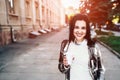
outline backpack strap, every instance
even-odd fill
[[[63,40],[61,44],[61,46],[59,58],[59,62],[58,67],[59,71],[66,74],[67,76],[69,72],[70,67],[69,69],[69,67],[65,67],[63,63],[64,51],[65,53],[68,49],[69,45],[69,41],[67,40]]]
[[[99,49],[98,51],[98,49],[95,45],[94,47],[88,47],[90,59],[88,60],[90,60],[89,63],[90,73],[94,80],[100,80],[98,79],[103,80],[104,80],[104,71],[105,73],[104,67],[102,63],[101,57],[101,53]]]
[[[65,52],[67,52],[68,48],[69,41],[67,40],[63,40],[61,44],[60,53],[59,62],[62,62],[63,60],[64,51]],[[66,47],[66,45],[67,45],[67,46]],[[66,49],[65,50],[65,48],[66,48]]]
[[[89,66],[91,69],[95,69],[97,66],[97,59],[95,53],[95,48],[93,47],[88,47],[89,53]]]

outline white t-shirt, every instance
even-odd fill
[[[79,45],[72,42],[70,44],[67,52],[66,53],[66,54],[68,61],[71,66],[70,73],[70,80],[92,80],[92,79],[89,72],[88,65],[89,57],[88,50],[87,41],[86,40],[82,40],[84,41],[80,44]]]

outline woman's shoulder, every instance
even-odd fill
[[[67,48],[66,48],[69,43],[69,40],[68,39],[64,39],[63,41],[62,39],[61,46],[61,51],[63,52],[67,51]]]
[[[67,39],[65,39],[61,41],[63,42],[61,43],[66,43],[70,40]]]

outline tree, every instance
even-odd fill
[[[82,7],[81,11],[87,14],[90,20],[95,23],[101,24],[105,24],[108,19],[109,14],[111,9],[112,9],[112,2],[111,4],[110,0],[89,0],[84,3],[84,7]],[[89,10],[91,12],[88,13],[85,11]]]
[[[117,22],[120,22],[120,0],[87,0],[84,2],[79,2],[81,3],[80,6],[80,13],[87,14],[91,22],[96,24],[96,23],[100,26],[104,24],[106,24],[106,21],[108,26],[108,27],[112,29],[113,25],[112,20],[114,19],[112,18],[119,17],[119,21]],[[90,12],[87,12],[88,11]]]
[[[116,0],[112,2],[113,6],[111,13],[109,17],[109,18],[113,19],[114,18],[119,17],[119,19],[118,23],[120,23],[120,0]],[[113,16],[114,16],[114,17],[113,18]]]
[[[92,6],[89,7],[90,11],[90,13],[88,13],[88,15],[91,21],[92,21],[99,24],[105,24],[108,19],[108,16],[112,6],[111,5],[110,1],[108,0],[89,0]]]

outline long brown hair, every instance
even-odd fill
[[[86,28],[87,26],[86,31],[85,39],[87,39],[88,45],[89,46],[95,45],[94,44],[93,40],[92,42],[90,35],[91,37],[90,30],[89,20],[86,15],[78,14],[74,15],[71,19],[70,22],[69,26],[70,24],[69,33],[69,42],[74,41],[75,37],[73,33],[74,28],[75,26],[75,22],[78,20],[84,20],[86,23]]]

